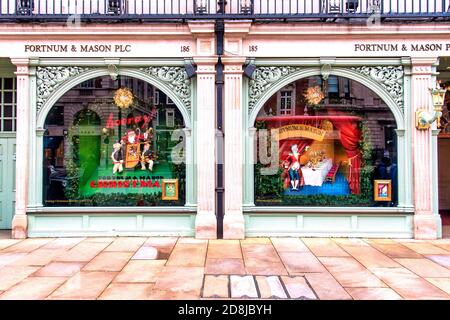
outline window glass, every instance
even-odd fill
[[[185,174],[184,121],[180,112],[176,107],[172,108],[173,124],[170,128],[164,123],[157,123],[155,119],[160,109],[151,100],[140,97],[130,88],[124,85],[137,83],[136,88],[143,88],[148,91],[149,84],[140,80],[129,78],[113,81],[107,76],[90,82],[102,86],[91,96],[78,95],[78,91],[84,89],[79,86],[68,91],[55,105],[49,113],[45,123],[46,133],[44,137],[44,168],[43,194],[45,206],[162,206],[185,205]]]
[[[393,115],[387,105],[371,90],[352,80],[335,76],[328,79],[328,90],[335,91],[337,97],[349,97],[330,101],[324,91],[325,81],[321,82],[316,77],[304,78],[293,83],[296,98],[295,113],[282,113],[275,115],[269,111],[275,107],[276,99],[269,98],[258,114],[255,124],[257,134],[255,146],[256,162],[254,167],[255,203],[260,206],[397,206],[397,154],[396,123]],[[286,96],[283,90],[279,93],[282,98]]]

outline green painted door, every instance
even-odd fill
[[[0,138],[0,229],[11,229],[12,220],[15,209],[15,175],[16,153],[16,138]]]

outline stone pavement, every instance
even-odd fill
[[[245,240],[198,240],[191,238],[126,237],[118,238],[36,238],[21,240],[11,240],[3,232],[0,236],[0,299],[209,299],[214,298],[261,299],[450,299],[450,239],[431,241],[379,239],[321,238],[249,238]]]

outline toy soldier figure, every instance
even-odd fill
[[[147,141],[145,144],[144,142],[144,147],[142,151],[141,158],[141,170],[146,170],[146,166],[148,163],[148,168],[151,172],[153,170],[154,160],[153,161],[154,156],[152,151],[150,149],[150,145]]]

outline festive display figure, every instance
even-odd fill
[[[150,142],[153,138],[153,128],[149,127],[151,128],[149,128],[139,137],[140,139],[141,140],[145,142]]]
[[[289,176],[290,178],[291,190],[295,191],[299,189],[298,188],[300,183],[300,158],[301,154],[299,153],[297,144],[295,144],[291,146],[291,152],[287,157],[284,162],[285,169],[288,169]]]
[[[125,168],[128,169],[132,169],[139,163],[140,159],[139,136],[137,136],[135,131],[131,129],[127,131],[126,135],[122,138],[122,142],[125,146]]]
[[[113,174],[116,174],[117,172],[122,173],[123,169],[123,163],[124,161],[122,149],[122,144],[117,142],[118,143],[113,144],[113,151],[111,155],[111,159],[112,159],[114,165],[113,168]]]
[[[150,150],[150,145],[147,141],[145,144],[144,142],[144,147],[142,151],[141,158],[141,170],[146,170],[146,166],[148,163],[148,168],[151,172],[153,170],[154,160],[154,156],[152,150]]]

